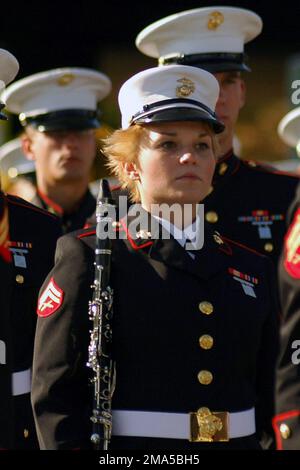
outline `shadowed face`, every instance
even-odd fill
[[[73,130],[49,132],[40,132],[32,128],[28,128],[26,136],[22,140],[23,150],[27,158],[35,161],[37,174],[39,174],[51,184],[59,181],[70,182],[79,180],[88,177],[96,154],[96,146],[94,130],[73,131]]]
[[[239,72],[220,72],[213,74],[218,81],[220,88],[220,92],[216,107],[216,113],[218,117],[225,125],[225,130],[217,137],[220,145],[222,154],[224,154],[232,148],[232,144],[234,133],[236,123],[238,119],[239,113],[245,102],[245,83],[241,78]]]

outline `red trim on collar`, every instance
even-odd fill
[[[282,441],[282,439],[279,428],[279,423],[280,425],[282,421],[298,416],[300,416],[300,410],[290,410],[292,411],[285,412],[280,414],[273,417],[272,422],[272,423],[276,438],[277,450],[283,450]]]
[[[219,245],[219,250],[225,253],[226,254],[231,256],[233,252],[232,248],[226,243],[227,244]],[[224,238],[223,236],[222,239]]]
[[[253,169],[254,169],[268,173],[284,176],[288,176],[293,178],[297,180],[300,180],[300,175],[294,172],[285,171],[276,169],[277,168],[272,167],[268,161],[259,161],[251,159],[252,160],[247,160],[243,159],[243,162],[247,164]],[[253,162],[258,166],[251,166],[251,162]]]
[[[112,185],[110,188],[111,191],[116,191],[121,190],[122,187],[121,184],[114,184],[116,185]]]
[[[153,245],[153,241],[148,241],[142,245],[137,245],[132,237],[131,237],[126,225],[125,224],[122,218],[120,221],[120,224],[121,222],[123,228],[126,233],[129,242],[134,250],[138,250],[149,246]]]
[[[43,193],[38,189],[37,188],[37,193],[40,198],[50,207],[58,214],[62,216],[64,213],[63,209],[60,205],[56,203]]]
[[[273,173],[278,175],[289,176],[298,180],[300,180],[300,175],[296,173],[285,171],[275,169],[271,168],[270,169],[266,169],[266,171],[271,171]]]
[[[260,256],[264,257],[266,256],[253,249],[245,245],[232,240],[222,235],[222,239],[228,242],[229,244],[233,244],[244,249],[253,253]]]
[[[92,235],[95,235],[96,234],[96,230],[95,229],[88,232],[82,233],[78,235],[77,236],[78,240],[79,239]]]
[[[217,164],[220,163],[224,162],[226,160],[232,156],[233,152],[233,148],[230,149],[230,150],[219,158],[218,159]]]
[[[49,212],[44,209],[37,207],[30,203],[28,203],[25,200],[23,204],[21,198],[17,198],[20,199],[17,201],[13,199],[10,198],[10,195],[7,195],[7,199],[9,202],[11,204],[25,208],[31,211],[34,211],[44,215],[55,219],[56,220],[58,220],[56,215]]]
[[[217,160],[216,169],[217,172],[217,169],[220,165],[221,164],[232,157],[234,157],[235,161],[235,167],[231,170],[231,174],[229,171],[229,173],[231,176],[236,173],[239,169],[241,165],[241,160],[240,158],[235,156],[232,148],[231,150]]]

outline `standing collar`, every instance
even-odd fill
[[[220,183],[237,172],[241,164],[240,159],[234,154],[232,150],[224,155],[225,156],[220,157],[216,165],[215,171],[213,179],[213,186]]]
[[[71,213],[64,213],[64,212],[60,205],[59,205],[43,194],[39,190],[37,193],[37,205],[60,217],[64,234],[84,227],[87,219],[91,218],[95,211],[96,207],[96,201],[89,190],[87,190],[77,209]]]
[[[201,218],[198,214],[194,222],[182,230],[168,220],[161,218],[157,216],[153,216],[162,226],[166,231],[170,233],[175,240],[183,247],[184,247],[187,240],[191,242],[195,241],[197,231],[200,231]]]
[[[223,268],[226,262],[226,250],[222,249],[226,244],[219,235],[212,231],[208,224],[204,223],[204,244],[202,249],[192,251],[195,255],[195,259],[191,258],[188,253],[183,247],[170,233],[156,218],[139,206],[140,213],[135,215],[129,211],[127,219],[122,219],[121,223],[127,238],[129,244],[134,251],[142,251],[148,256],[154,260],[161,262],[180,270],[189,271],[193,274],[204,279],[208,279]],[[135,221],[139,216],[139,224]]]
[[[64,212],[62,207],[54,201],[49,197],[42,192],[38,187],[37,190],[37,195],[38,197],[41,201],[45,209],[61,217],[62,217]]]

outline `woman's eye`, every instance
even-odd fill
[[[197,144],[196,147],[200,150],[206,150],[210,148],[208,144],[204,142],[201,142]]]
[[[170,149],[174,148],[175,144],[176,146],[175,142],[170,141],[166,141],[162,143],[161,143],[160,147],[163,147],[161,148],[168,150],[166,149]]]

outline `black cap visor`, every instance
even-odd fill
[[[177,64],[184,65],[188,65],[200,68],[212,73],[232,71],[251,71],[251,70],[246,63],[247,57],[245,53],[201,53],[197,54],[181,54],[159,58],[159,63],[162,65]]]
[[[21,122],[23,126],[30,125],[32,126],[41,132],[47,132],[63,130],[82,130],[99,128],[101,125],[96,111],[82,110],[70,109],[72,110],[62,110],[39,115],[25,118]]]
[[[212,62],[214,61],[208,62],[203,62],[199,61],[199,62],[193,64],[194,67],[197,67],[205,70],[211,73],[226,72],[235,72],[233,71],[242,72],[249,72],[252,70],[245,64],[239,64],[235,62]]]
[[[160,109],[136,118],[131,124],[141,124],[165,122],[180,121],[192,121],[205,122],[209,124],[212,128],[215,133],[221,133],[225,127],[223,123],[212,116],[207,112],[203,110],[194,108],[186,107],[174,107],[172,108]]]

